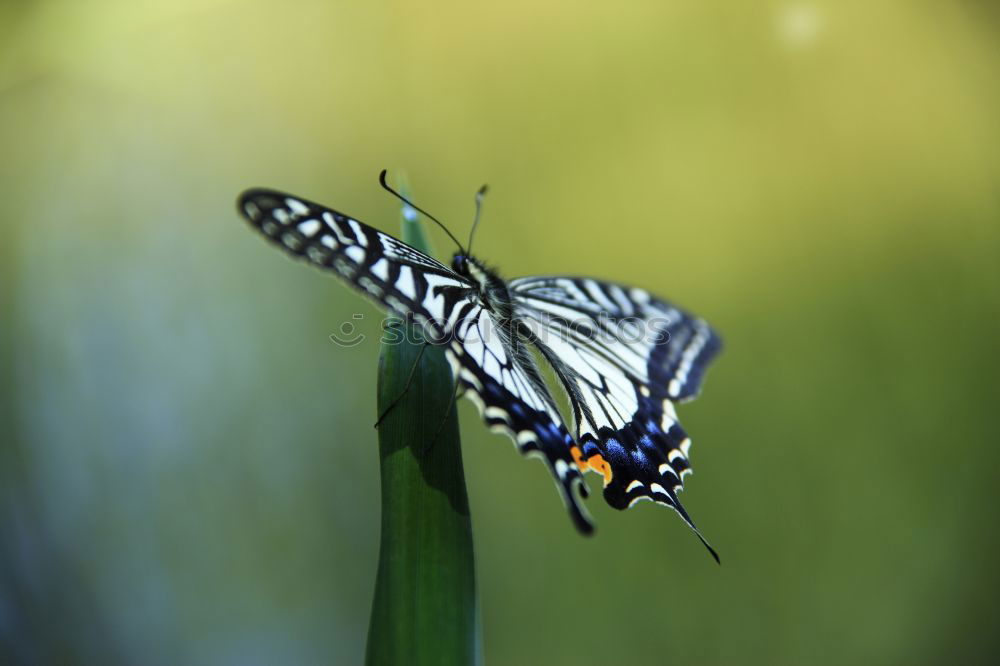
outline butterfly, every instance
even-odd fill
[[[470,253],[448,232],[459,248],[448,266],[389,235],[335,210],[276,190],[253,188],[239,195],[237,208],[255,229],[287,252],[334,274],[392,313],[416,323],[427,341],[442,346],[460,390],[476,404],[487,426],[511,436],[521,453],[543,458],[576,527],[587,535],[594,527],[581,501],[589,494],[582,475],[590,471],[602,477],[604,499],[614,508],[625,509],[644,499],[673,508],[718,561],[718,556],[701,534],[677,497],[688,472],[690,439],[680,425],[673,405],[696,397],[707,366],[721,348],[720,338],[705,321],[641,289],[584,277],[542,276],[506,280]],[[568,400],[572,419],[565,419],[543,377],[539,359],[550,367]],[[386,189],[413,206],[386,184],[384,170],[380,179]],[[477,194],[477,215],[485,187]]]

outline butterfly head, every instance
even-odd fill
[[[503,282],[497,275],[478,260],[462,252],[458,252],[453,257],[451,267],[458,274],[469,279],[478,285],[481,293],[492,293],[499,289],[505,288]]]
[[[475,258],[461,252],[457,252],[453,257],[452,262],[452,269],[457,273],[473,281],[479,285],[482,290],[489,287],[494,279],[493,273]]]
[[[453,257],[451,265],[453,271],[465,277],[470,277],[469,272],[469,257],[459,251]]]

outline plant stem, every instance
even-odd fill
[[[433,345],[423,350],[418,331],[410,328],[403,342],[383,343],[379,360],[378,401],[379,416],[398,399],[378,429],[382,511],[379,562],[365,660],[368,666],[406,665],[468,665],[481,663],[481,638],[470,514],[464,478],[452,374],[442,349]],[[429,254],[429,247],[414,210],[404,205],[402,240]],[[397,322],[396,338],[402,337],[402,322]]]

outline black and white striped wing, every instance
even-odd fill
[[[672,403],[693,398],[699,389],[706,367],[721,346],[720,339],[705,322],[642,290],[584,278],[562,277],[533,277],[512,280],[509,285],[515,299],[516,312],[567,391],[573,411],[577,448],[572,451],[580,470],[597,472],[604,477],[604,495],[609,504],[622,510],[645,498],[672,507],[697,532],[695,526],[677,497],[685,475],[691,471],[688,459],[690,440],[679,423]]]
[[[237,205],[240,211],[263,235],[289,253],[302,258],[321,268],[335,271],[350,285],[403,318],[411,318],[421,326],[426,337],[432,340],[448,340],[455,322],[452,316],[459,304],[471,302],[476,287],[443,264],[410,246],[357,220],[328,208],[288,194],[266,189],[251,189],[240,195]]]
[[[577,528],[586,533],[593,530],[579,497],[587,491],[571,451],[573,441],[529,353],[495,321],[476,296],[475,286],[439,262],[400,241],[332,209],[273,190],[251,188],[239,197],[238,208],[251,224],[282,249],[321,268],[335,271],[350,285],[402,317],[410,318],[421,325],[426,339],[446,345],[446,355],[461,386],[478,407],[489,428],[509,434],[523,454],[541,456],[555,478],[561,496]]]
[[[477,305],[462,308],[455,337],[446,349],[446,355],[464,392],[477,406],[489,429],[510,435],[521,454],[541,457],[554,477],[561,497],[577,529],[588,535],[594,529],[581,500],[587,496],[587,489],[573,453],[575,445],[528,349],[518,336],[511,336],[486,308]]]

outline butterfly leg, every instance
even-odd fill
[[[441,434],[451,413],[454,409],[459,398],[463,396],[465,392],[465,389],[458,385],[447,410],[442,418],[434,436],[424,448],[422,453],[426,454],[431,450]]]
[[[419,365],[424,352],[430,343],[425,340],[420,348],[418,354],[411,367],[404,387],[401,392],[382,413],[378,418],[373,427],[377,429],[385,418],[398,404],[406,394],[411,386],[416,373],[416,370]]]

